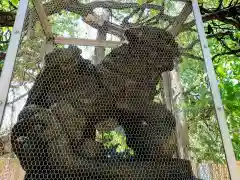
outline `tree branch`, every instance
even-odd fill
[[[0,41],[0,44],[8,44],[9,42],[9,40],[5,40],[7,41]]]
[[[145,3],[141,5],[137,3],[123,3],[111,1],[97,1],[91,2],[86,4],[80,3],[76,0],[63,0],[64,2],[59,3],[59,1],[51,1],[43,4],[45,10],[48,17],[49,16],[58,13],[65,9],[66,10],[74,13],[79,14],[83,17],[87,17],[88,14],[92,14],[94,9],[97,8],[118,9],[140,8],[149,9],[154,9],[159,11],[163,11],[164,10],[163,6],[158,5],[154,4]],[[99,25],[95,22],[88,21],[86,23],[93,27],[97,29],[104,28],[110,33],[117,36],[121,37],[124,30],[121,26],[113,23],[107,22],[105,22],[104,27],[103,27]],[[0,25],[6,26],[6,22],[8,21],[8,26],[13,26],[15,17],[16,14],[13,14],[9,12],[9,15],[13,15],[13,20],[14,21],[10,22],[3,16],[2,17],[2,25],[0,22]],[[27,15],[31,14],[32,16],[33,17],[38,17],[35,9],[30,9]],[[38,19],[37,18],[31,18],[35,20],[34,24]],[[27,26],[28,22],[26,22],[24,26]],[[27,29],[26,27],[24,28]]]
[[[221,10],[206,14],[202,16],[203,22],[209,21],[212,20],[218,20],[228,24],[230,24],[234,26],[238,29],[240,29],[240,22],[235,21],[237,20],[230,19],[226,19],[228,18],[235,17],[233,16],[237,15],[240,8],[240,4],[238,5],[229,7],[221,9]],[[192,22],[186,23],[184,24],[181,30],[182,32],[187,30],[193,26],[195,25],[195,20],[190,21]]]
[[[7,105],[9,105],[13,104],[18,101],[22,99],[23,98],[28,95],[28,92],[27,92],[23,94],[18,97],[12,101],[8,102]]]
[[[219,2],[219,7],[218,5],[217,10],[220,10],[222,8],[223,4],[223,0],[218,0]]]
[[[141,8],[137,8],[132,11],[134,12],[132,12],[127,16],[124,18],[122,22],[123,26],[127,25],[130,18],[134,16],[134,14],[138,13],[140,10],[141,12]]]
[[[8,0],[9,5],[12,7],[13,7],[14,10],[17,10],[17,7],[10,1],[12,0]]]
[[[238,57],[237,53],[240,53],[240,49],[238,50],[232,50],[230,51],[217,54],[212,57],[212,61],[214,61],[217,57],[225,55],[237,55]]]
[[[162,14],[160,11],[160,13],[153,17],[149,19],[144,22],[140,23],[143,24],[150,24],[148,23],[152,24],[151,23],[157,24],[158,23],[160,19],[166,21],[168,21],[170,24],[174,22],[175,18],[176,17],[169,16],[165,14]]]
[[[92,14],[94,9],[97,8],[118,9],[127,9],[131,8],[136,9],[154,9],[160,11],[164,11],[163,7],[159,5],[145,3],[141,5],[137,3],[123,3],[111,1],[95,1],[90,3],[84,4],[74,0],[67,0],[67,3],[63,3],[65,4],[61,6],[58,5],[60,4],[56,2],[58,1],[53,1],[44,4],[45,10],[47,15],[49,16],[53,14],[58,13],[62,10],[65,9],[69,11],[74,13],[79,14],[83,17],[86,17],[88,14]],[[95,22],[89,21],[84,21],[88,24],[93,27],[97,29],[101,29],[102,28],[114,35],[121,37],[123,36],[124,29],[122,26],[109,22],[105,22],[103,26],[104,27],[102,27]]]
[[[64,9],[71,12],[79,14],[83,17],[86,17],[87,15],[92,13],[95,8],[99,8],[118,9],[137,8],[154,9],[159,11],[163,11],[164,7],[159,5],[146,3],[141,5],[137,3],[125,3],[110,1],[96,1],[86,4],[80,3],[76,0],[62,0],[65,2],[61,3],[57,1],[51,1],[44,4],[45,11],[48,16],[52,15],[56,13],[60,13]],[[203,16],[204,23],[209,20],[216,19],[224,22],[229,23],[239,28],[239,23],[230,19],[225,19],[228,17],[232,17],[232,13],[229,13],[229,11],[233,11],[233,12],[237,11],[240,5],[229,7]],[[118,36],[122,36],[123,28],[120,26],[110,22],[106,22],[104,25],[108,32]],[[9,26],[13,26],[15,14],[9,13],[8,15],[11,17],[12,21],[6,20],[6,16],[0,16],[0,25]],[[195,25],[195,20],[187,23],[183,26],[182,31],[188,30],[190,28]],[[102,27],[95,22],[86,22],[91,26],[98,29]],[[157,16],[164,19],[163,20],[171,20],[175,18],[170,16],[164,15],[166,16]],[[37,12],[33,12],[33,17],[37,17]],[[186,2],[190,2],[187,0],[180,0]],[[223,19],[219,17],[227,17]]]
[[[160,11],[164,11],[163,7],[160,5],[153,4],[147,3],[145,3],[141,5],[137,3],[124,3],[112,1],[95,1],[84,5],[88,8],[93,10],[94,9],[99,7],[103,8],[114,9],[124,9],[133,8],[137,8],[152,9]]]
[[[205,60],[201,57],[197,56],[196,56],[192,54],[185,52],[181,54],[183,55],[181,56],[183,56],[193,59],[203,61]]]
[[[207,38],[210,39],[211,38],[224,37],[224,36],[233,34],[233,32],[228,31],[226,32],[220,32],[215,34],[211,34],[207,35]],[[199,39],[197,39],[195,40],[185,48],[183,49],[187,50],[191,50],[196,44],[200,42]]]
[[[137,3],[124,3],[112,1],[96,1],[85,4],[81,3],[77,0],[65,0],[61,3],[58,1],[51,1],[43,4],[47,15],[50,16],[56,13],[60,13],[64,9],[71,12],[79,14],[83,17],[86,18],[88,14],[92,14],[94,9],[99,7],[103,8],[114,9],[122,9],[133,8],[138,9],[136,8],[144,9],[144,8],[157,10],[161,12],[164,10],[164,6],[153,4],[146,3],[141,5]],[[234,12],[238,12],[240,5],[237,5],[221,9],[218,11],[203,11],[206,12],[212,12],[203,15],[203,21],[205,22],[211,20],[217,19],[226,23],[231,24],[240,29],[240,23],[237,23],[237,21],[232,19],[226,19],[233,16]],[[123,37],[124,27],[110,22],[106,22],[102,25],[100,25],[96,22],[92,21],[88,21],[85,19],[85,22],[94,28],[99,29],[103,29],[110,33],[119,37]],[[0,26],[13,26],[14,20],[16,14],[11,12],[0,12]],[[170,16],[164,14],[160,14],[155,17],[149,21],[160,18],[171,23],[176,17]],[[189,30],[193,26],[195,25],[195,20],[190,22],[183,25],[181,31]],[[29,10],[28,15],[31,13],[32,17],[37,17],[37,14],[34,8]],[[28,20],[34,20],[33,25],[37,20],[37,18],[31,18]],[[187,0],[179,0],[185,2],[190,2]],[[26,22],[25,26],[30,23]],[[27,27],[24,28],[27,30]]]
[[[62,10],[65,9],[71,12],[82,15],[82,16],[86,16],[90,13],[96,8],[116,9],[120,10],[120,9],[139,8],[149,9],[153,9],[157,10],[162,11],[164,10],[162,6],[154,4],[151,4],[145,3],[141,5],[137,3],[124,3],[112,1],[94,1],[86,4],[80,3],[76,0],[63,0],[66,2],[64,3],[60,3],[57,1],[51,1],[47,3],[44,4],[45,9],[46,13],[48,16],[53,14],[58,13]]]
[[[141,22],[142,17],[144,13],[145,8],[144,10],[143,7],[140,11],[137,21],[138,22],[136,23]]]
[[[28,72],[26,71],[28,70],[24,70],[24,74],[25,72],[31,79],[35,81],[36,79],[36,77],[30,73]]]

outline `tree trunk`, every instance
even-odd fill
[[[180,74],[177,66],[171,73],[171,77],[172,97],[171,96],[173,114],[175,115],[176,121],[177,140],[179,156],[184,159],[189,159],[189,154],[188,149],[189,145],[188,128],[188,123],[187,125],[185,114],[181,106],[183,105],[184,101],[183,92],[183,88],[181,83]]]

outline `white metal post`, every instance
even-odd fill
[[[21,0],[19,6],[14,25],[11,37],[6,56],[3,67],[2,72],[0,79],[0,128],[1,128],[3,121],[3,119],[4,111],[8,95],[8,93],[11,81],[13,71],[16,57],[21,36],[25,18],[29,1],[27,0]]]
[[[198,0],[192,0],[193,11],[195,18],[196,22],[196,26],[197,28],[200,41],[203,55],[208,76],[214,103],[216,111],[216,113],[219,125],[223,143],[226,157],[231,180],[239,180],[236,161],[232,145],[228,128],[225,114],[219,90],[217,81],[216,76],[213,65],[210,52],[207,41],[204,29],[202,18],[198,4]]]

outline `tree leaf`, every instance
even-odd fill
[[[13,5],[18,6],[19,1],[17,0],[11,0],[11,1]]]

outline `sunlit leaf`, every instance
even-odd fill
[[[17,0],[11,0],[12,4],[16,6],[18,5],[19,1]]]

